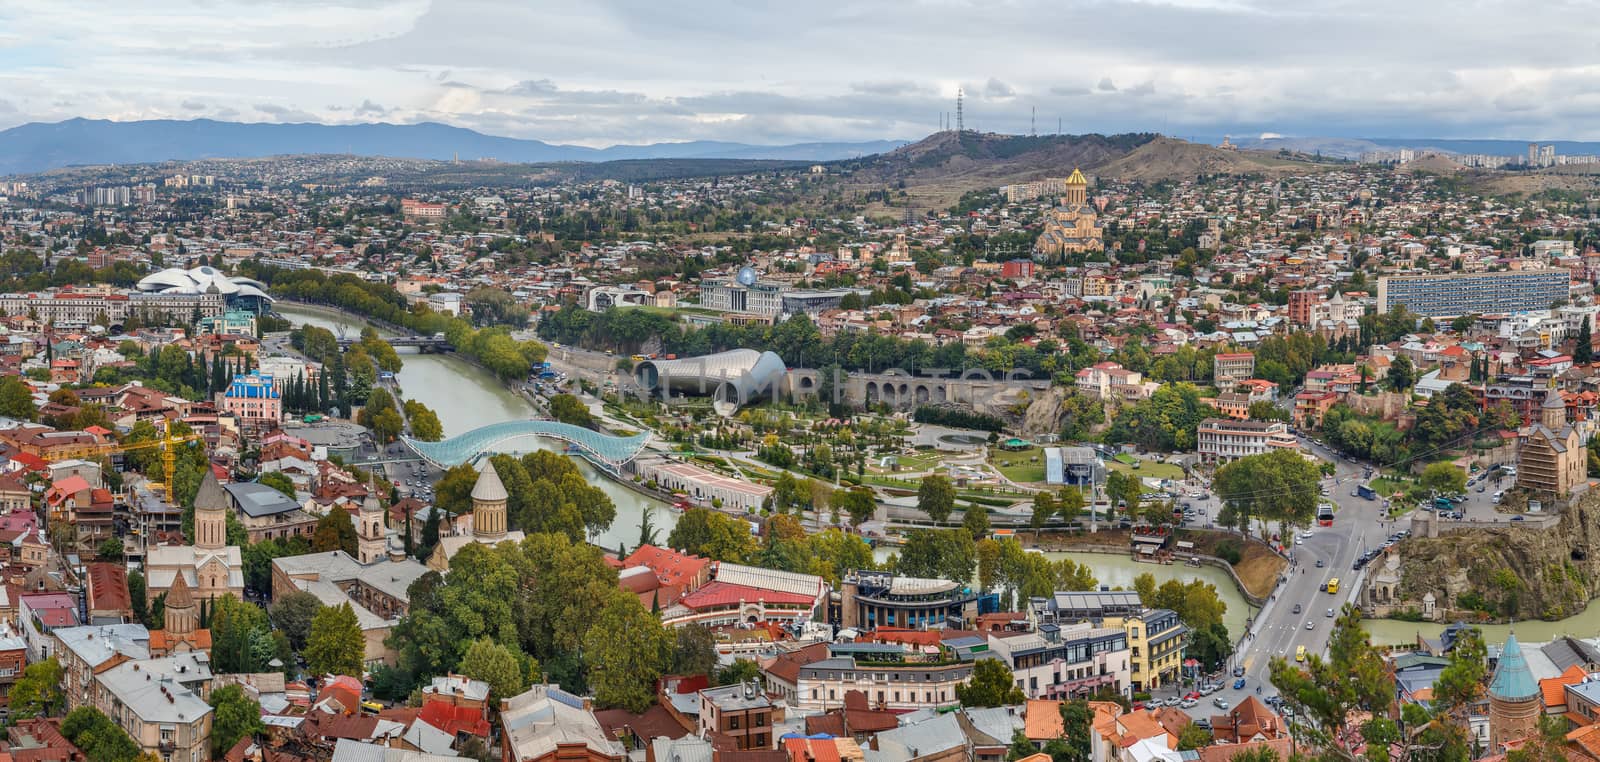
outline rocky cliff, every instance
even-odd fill
[[[1586,494],[1568,506],[1558,523],[1546,529],[1509,524],[1504,528],[1465,530],[1433,538],[1413,537],[1396,546],[1401,562],[1396,597],[1403,605],[1421,610],[1424,597],[1432,592],[1440,619],[1479,612],[1497,619],[1561,619],[1581,612],[1600,591],[1600,489]]]

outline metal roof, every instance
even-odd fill
[[[574,445],[590,460],[613,470],[630,461],[641,452],[650,439],[650,434],[642,433],[627,437],[612,436],[574,425],[548,420],[522,420],[490,424],[438,442],[425,442],[406,437],[401,437],[407,446],[434,466],[444,469],[467,462],[485,452],[501,452],[500,448],[508,443],[532,437],[552,438]]]
[[[223,489],[227,491],[234,501],[245,514],[253,518],[258,518],[290,512],[299,508],[297,503],[274,488],[255,482],[239,482],[223,485]]]

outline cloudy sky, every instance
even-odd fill
[[[1040,131],[1101,132],[1148,130],[1177,135],[1253,134],[1600,139],[1600,3],[1595,0],[964,0],[567,0],[0,0],[0,127],[70,118],[209,118],[264,122],[437,121],[497,134],[595,146],[688,139],[718,139],[760,143],[919,137],[935,130],[963,87],[968,127],[1026,133],[1032,108]]]

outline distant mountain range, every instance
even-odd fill
[[[828,161],[853,158],[893,150],[907,141],[885,140],[851,143],[820,142],[773,146],[709,141],[624,145],[598,149],[487,135],[472,130],[435,123],[404,125],[381,123],[341,125],[222,122],[208,119],[127,121],[73,119],[55,123],[30,123],[0,131],[0,174],[23,174],[76,165],[131,164],[214,158],[241,158],[296,154],[345,154],[443,160],[492,159],[515,163],[590,162],[647,159],[760,159],[802,161]]]
[[[1355,159],[1368,152],[1400,149],[1433,150],[1457,154],[1479,154],[1518,157],[1526,157],[1529,142],[1555,146],[1559,155],[1600,155],[1600,143],[1593,142],[1558,140],[1525,141],[1497,139],[1376,138],[1364,138],[1297,136],[1247,137],[1233,136],[1230,141],[1242,148],[1274,151],[1283,149],[1338,158]],[[1222,139],[1218,138],[1195,138],[1215,144]]]

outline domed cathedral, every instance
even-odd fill
[[[1088,202],[1087,193],[1088,180],[1076,167],[1064,184],[1064,192],[1059,204],[1047,213],[1044,228],[1035,245],[1035,257],[1042,260],[1056,259],[1065,255],[1104,250],[1103,225],[1098,219],[1097,210]]]
[[[1491,749],[1500,749],[1507,743],[1530,737],[1536,732],[1538,719],[1542,712],[1540,688],[1533,676],[1514,633],[1508,637],[1488,686],[1489,702],[1489,728]]]
[[[176,579],[181,575],[191,595],[198,600],[211,600],[230,593],[243,600],[244,595],[243,565],[240,547],[227,544],[227,514],[234,508],[213,471],[207,468],[194,499],[193,546],[157,546],[150,549],[146,570],[148,599],[153,602],[156,597],[173,589]]]
[[[524,532],[508,530],[507,504],[509,496],[490,459],[486,457],[479,464],[479,474],[471,494],[473,511],[470,534],[451,535],[440,539],[428,561],[429,568],[442,573],[448,570],[450,559],[463,547],[471,543],[494,545],[504,541],[520,542],[524,537]]]

